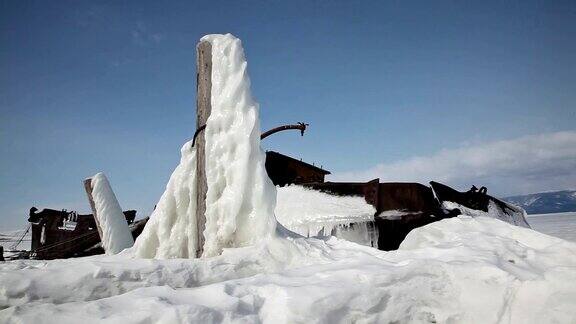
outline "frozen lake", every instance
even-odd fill
[[[546,214],[533,215],[529,215],[527,219],[529,224],[533,229],[549,235],[576,242],[576,212],[568,212],[564,213]]]

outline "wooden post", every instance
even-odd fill
[[[84,180],[84,186],[89,202],[93,215],[99,235],[102,240],[103,235],[101,227],[97,216],[97,212],[93,198],[92,193],[93,188],[92,187],[92,180],[93,179],[89,178]]]
[[[196,127],[197,129],[206,124],[208,118],[211,112],[211,86],[212,64],[212,52],[211,43],[202,40],[197,46],[197,118]],[[205,217],[207,185],[205,167],[206,160],[205,155],[205,141],[204,130],[197,137],[195,145],[197,149],[196,155],[197,163],[196,201],[197,239],[197,244],[196,257],[201,257],[203,253],[203,248],[205,240],[203,231],[204,232],[206,221]]]

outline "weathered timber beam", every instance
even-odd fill
[[[196,154],[197,166],[196,197],[197,206],[196,210],[197,232],[196,257],[201,257],[203,253],[203,248],[205,240],[204,235],[204,231],[206,223],[205,213],[206,209],[206,201],[207,185],[205,165],[206,164],[205,149],[205,139],[203,130],[211,112],[211,96],[212,52],[211,42],[203,41],[197,45],[197,112],[196,133],[193,141],[193,145],[197,144],[197,150]]]
[[[90,206],[93,213],[93,215],[98,232],[101,239],[103,238],[103,235],[100,223],[97,214],[97,212],[92,192],[93,192],[92,182],[92,178],[88,178],[83,181],[83,182],[85,190],[86,191]]]

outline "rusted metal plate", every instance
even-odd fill
[[[39,212],[31,211],[29,220],[32,221],[31,228],[32,234],[31,249],[34,258],[39,259],[57,259],[103,253],[103,250],[93,250],[89,253],[85,252],[100,242],[100,237],[96,228],[95,220],[93,214],[81,215],[71,211],[48,209],[44,209]],[[133,223],[137,212],[133,210],[123,211],[128,224]],[[74,218],[75,227],[70,229],[65,229],[63,225],[69,218]],[[140,233],[135,233],[132,224],[131,229],[134,235]]]
[[[282,154],[272,151],[267,151],[265,166],[267,172],[274,185],[283,186],[290,184],[296,184],[324,182],[325,175],[330,174],[330,172],[318,167]]]

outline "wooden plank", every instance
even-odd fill
[[[83,184],[84,184],[85,191],[86,191],[90,206],[92,210],[93,215],[99,235],[102,240],[103,235],[101,227],[97,216],[97,212],[93,198],[92,191],[93,191],[92,184],[92,178],[89,178],[84,180]]]
[[[206,124],[211,111],[211,86],[212,64],[212,50],[210,42],[202,41],[197,46],[197,120],[196,127],[197,129]],[[197,160],[196,204],[197,236],[197,244],[196,257],[201,257],[203,253],[203,248],[205,240],[203,231],[204,232],[206,221],[205,217],[207,185],[205,167],[206,160],[205,155],[205,143],[204,130],[198,136],[196,140],[195,146],[197,150],[196,156]]]

